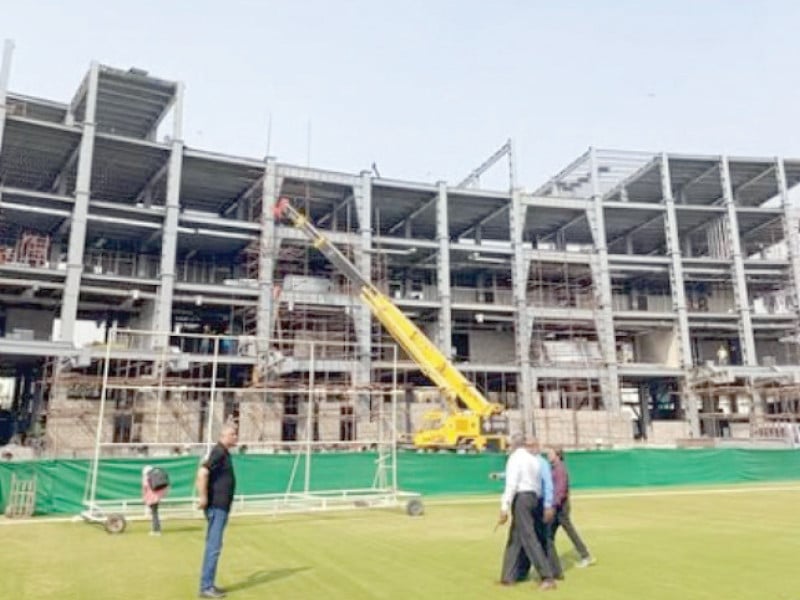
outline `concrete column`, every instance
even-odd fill
[[[2,149],[5,122],[7,111],[6,102],[11,66],[11,61],[13,53],[14,45],[11,40],[5,40],[3,47],[3,52],[0,64],[0,152]]]
[[[71,220],[68,249],[65,287],[63,293],[60,317],[61,323],[60,340],[69,342],[73,341],[78,308],[78,302],[82,271],[88,212],[95,133],[96,126],[95,121],[99,74],[99,65],[93,61],[87,76],[86,104],[78,162],[74,205]]]
[[[596,155],[596,150],[592,147],[590,154],[592,189],[592,205],[588,210],[593,212],[593,217],[590,221],[593,225],[593,233],[597,263],[597,287],[599,303],[596,312],[596,325],[605,368],[605,375],[604,396],[605,407],[609,410],[615,411],[620,409],[620,397],[615,334],[613,320],[613,307],[603,206],[599,183],[599,167]]]
[[[167,176],[165,216],[163,224],[159,290],[156,301],[153,329],[160,332],[170,332],[171,326],[172,304],[176,274],[176,264],[177,242],[180,202],[180,192],[183,150],[182,127],[183,84],[178,83],[176,89],[173,131]],[[161,339],[158,344],[166,343],[166,339]]]
[[[359,243],[355,248],[356,265],[359,271],[372,282],[372,207],[371,196],[372,186],[371,175],[369,171],[361,171],[361,181],[354,186],[354,202],[357,214],[359,227]],[[372,317],[370,309],[365,305],[357,300],[358,304],[354,308],[354,321],[357,339],[358,351],[358,366],[354,374],[354,382],[358,385],[365,385],[370,383],[371,375],[372,339]]]
[[[523,230],[525,219],[526,207],[522,203],[522,190],[514,189],[511,195],[511,204],[509,212],[510,239],[513,252],[512,261],[512,291],[515,308],[514,316],[516,361],[519,367],[519,375],[517,381],[517,393],[523,426],[521,431],[530,436],[535,435],[533,400],[534,396],[534,379],[531,366],[530,351],[533,317],[527,306],[526,292],[528,278],[529,264],[523,244]]]
[[[448,358],[452,358],[452,324],[451,297],[449,229],[447,187],[445,182],[439,181],[438,186],[438,193],[436,203],[436,238],[439,245],[437,259],[437,284],[440,300],[437,335],[440,349]]]
[[[673,195],[668,155],[664,152],[661,156],[661,180],[663,201],[665,206],[665,233],[667,250],[670,260],[670,281],[673,307],[677,315],[677,330],[679,341],[681,367],[684,371],[682,380],[683,396],[690,428],[693,436],[700,436],[697,396],[691,392],[688,380],[693,365],[690,334],[685,293],[685,287],[676,209]]]
[[[751,316],[741,244],[740,233],[732,185],[728,157],[721,157],[720,174],[726,217],[725,223],[729,233],[730,250],[732,257],[732,273],[738,320],[740,344],[742,355],[742,361],[745,366],[757,366],[757,361]]]

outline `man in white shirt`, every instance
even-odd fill
[[[551,566],[537,537],[534,522],[536,508],[543,493],[542,476],[542,462],[525,448],[525,437],[521,434],[514,434],[509,442],[511,451],[506,465],[505,476],[505,489],[501,499],[501,510],[497,523],[502,524],[508,522],[509,514],[513,517],[504,556],[501,577],[502,585],[510,585],[519,580],[519,556],[523,551],[530,564],[534,565],[541,579],[540,588],[544,590],[555,589],[555,585]]]

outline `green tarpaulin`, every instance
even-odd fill
[[[567,458],[573,489],[587,489],[700,484],[704,485],[783,480],[800,480],[800,450],[688,449],[684,450],[648,449],[621,451],[591,451],[570,453]],[[503,483],[489,475],[503,470],[505,456],[499,455],[422,454],[405,452],[399,454],[399,482],[401,489],[429,495],[478,494],[499,493]],[[91,464],[89,460],[65,459],[0,464],[0,510],[6,506],[12,472],[23,478],[37,475],[37,514],[75,514],[81,510]],[[98,499],[136,498],[140,496],[141,474],[144,465],[157,464],[167,470],[172,480],[172,496],[191,496],[198,457],[180,457],[168,459],[110,459],[102,461],[98,477]],[[372,486],[376,456],[371,453],[314,454],[311,463],[311,486],[313,490],[366,488]],[[238,493],[249,494],[285,492],[295,459],[289,455],[234,454]],[[302,459],[298,466],[293,489],[302,489],[305,469]]]

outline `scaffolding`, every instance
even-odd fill
[[[693,372],[691,390],[699,399],[701,410],[699,415],[701,434],[707,437],[711,445],[759,447],[781,447],[800,448],[800,372],[777,369],[757,372],[753,370],[748,374],[737,372],[738,369],[707,365]]]
[[[147,358],[133,357],[165,334],[127,330],[113,332],[103,349],[103,356],[93,363],[93,382],[99,385],[99,405],[96,415],[94,446],[82,517],[88,521],[102,523],[112,532],[122,531],[126,518],[142,516],[143,502],[137,498],[99,499],[98,491],[102,485],[102,459],[113,456],[154,457],[187,454],[199,455],[210,448],[223,424],[236,423],[240,432],[240,447],[249,453],[287,453],[293,456],[292,472],[282,492],[237,496],[233,505],[239,514],[273,514],[337,509],[406,507],[408,514],[419,515],[422,509],[418,494],[399,490],[397,476],[397,374],[395,349],[392,382],[358,386],[341,377],[338,383],[320,380],[325,342],[296,342],[306,349],[292,353],[294,364],[276,364],[262,387],[236,386],[223,374],[233,356],[225,353],[238,340],[227,336],[212,336],[209,357],[184,356],[171,351],[181,345],[172,343],[151,353]],[[371,485],[331,489],[315,482],[312,465],[318,451],[374,451],[375,467]],[[164,500],[164,513],[173,516],[198,516],[195,497],[174,497]],[[169,426],[170,414],[177,409],[194,420],[192,441]],[[123,437],[115,420],[121,414],[131,414],[130,429]],[[194,411],[178,405],[183,399],[194,403]],[[369,430],[356,440],[355,428]],[[207,363],[198,369],[192,365],[198,362]],[[341,473],[342,481],[347,481],[347,473]]]

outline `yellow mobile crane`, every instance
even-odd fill
[[[489,402],[426,336],[413,322],[366,278],[349,259],[332,244],[304,215],[291,205],[287,198],[281,198],[274,209],[276,218],[284,217],[309,237],[315,247],[357,287],[360,298],[403,350],[411,357],[421,370],[438,388],[444,397],[446,410],[430,410],[425,414],[423,428],[413,436],[413,446],[420,449],[446,449],[505,450],[508,431],[508,420],[502,405]]]

